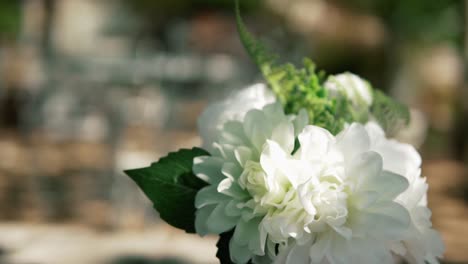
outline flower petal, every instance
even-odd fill
[[[299,133],[298,139],[300,144],[300,148],[295,156],[308,160],[318,160],[322,159],[325,154],[329,151],[330,145],[333,141],[333,136],[326,130],[322,128],[315,126],[306,126],[300,134]]]
[[[404,233],[410,226],[410,216],[407,210],[396,202],[386,202],[381,202],[374,204],[373,208],[368,208],[364,210],[356,210],[355,213],[350,216],[349,224],[353,231],[354,235],[359,236],[370,236],[386,240],[402,240]]]
[[[400,175],[387,171],[383,171],[379,178],[374,178],[368,182],[368,188],[379,192],[380,196],[380,199],[393,200],[400,194],[407,189],[409,185],[408,180],[404,177]]]
[[[240,166],[245,167],[246,162],[250,160],[254,160],[254,156],[252,152],[249,148],[244,146],[241,146],[236,148],[234,153],[237,161],[238,162]]]
[[[217,157],[204,156],[194,157],[194,162],[192,170],[197,177],[203,180],[208,183],[212,184],[216,184],[225,178],[221,172],[222,164],[223,166],[223,161],[221,158]]]
[[[242,213],[242,209],[238,207],[239,201],[235,200],[231,200],[226,204],[225,211],[225,212],[227,216],[236,217],[241,216]]]
[[[255,109],[248,112],[245,117],[243,125],[246,136],[248,137],[252,145],[258,150],[262,149],[263,145],[266,141],[271,135],[271,129],[272,123],[268,122],[268,120],[263,112]]]
[[[329,250],[331,244],[332,236],[329,231],[328,233],[323,233],[318,236],[315,243],[311,246],[309,253],[309,255],[311,259],[311,263],[323,263],[322,261],[326,256]]]
[[[298,137],[299,133],[303,131],[303,130],[307,125],[309,121],[309,119],[307,111],[305,109],[301,109],[298,114],[295,118],[293,122],[294,124],[294,135]]]
[[[229,198],[229,197],[217,191],[217,186],[215,185],[210,185],[208,186],[203,188],[198,191],[196,196],[195,199],[195,208],[199,208],[203,207],[207,205],[216,204],[220,202],[221,201],[230,199]]]
[[[238,145],[245,145],[248,141],[244,133],[242,123],[238,121],[229,121],[225,123],[223,128],[220,133],[220,137],[219,141],[221,144]]]
[[[262,110],[267,118],[273,124],[278,124],[287,119],[285,114],[284,113],[284,109],[280,102],[279,101],[275,102],[275,103],[264,106]]]
[[[355,192],[359,193],[364,192],[375,192],[379,194],[379,200],[393,200],[401,193],[408,188],[408,182],[406,178],[400,175],[387,171],[382,171],[383,161],[380,155],[373,151],[369,151],[355,157],[349,171],[349,177],[357,184]]]
[[[252,220],[248,221],[240,220],[237,224],[234,233],[233,238],[238,245],[245,246],[249,244],[249,240],[251,239],[252,234],[258,234],[258,229],[260,221],[256,220]]]
[[[198,209],[195,214],[195,228],[198,234],[202,236],[204,236],[210,233],[210,232],[207,226],[207,222],[208,218],[215,208],[217,206],[213,205],[209,205]]]
[[[230,230],[231,229],[235,226],[239,218],[238,217],[234,217],[228,216],[226,215],[224,210],[226,205],[226,203],[219,203],[209,216],[206,225],[209,231],[216,234],[220,234]]]
[[[246,263],[251,259],[252,255],[252,254],[249,250],[248,246],[242,246],[238,244],[233,240],[235,239],[231,239],[229,245],[230,257],[233,262],[237,264],[242,264]]]
[[[271,140],[276,142],[283,148],[285,152],[290,153],[293,151],[294,147],[295,136],[294,135],[294,127],[292,123],[287,121],[288,120],[285,120],[279,124],[273,131],[271,138]]]
[[[242,120],[244,117],[247,111],[255,108],[260,109],[266,105],[275,101],[276,99],[271,89],[267,88],[265,84],[259,83],[235,92],[225,100],[211,105],[206,108],[200,116],[198,122],[198,129],[203,142],[203,147],[211,152],[213,143],[218,138],[219,132],[223,127],[226,122],[234,120]]]
[[[347,128],[342,132],[337,135],[337,145],[341,150],[347,162],[352,160],[356,155],[360,154],[369,150],[370,146],[370,139],[368,134],[365,129],[361,124],[357,123],[353,123]]]
[[[310,246],[311,246],[308,242],[307,244],[301,245],[296,244],[290,251],[286,259],[286,264],[299,264],[303,263],[305,264],[310,262],[309,258]]]
[[[383,162],[381,157],[377,152],[368,151],[360,154],[354,157],[350,163],[346,167],[347,172],[347,176],[351,182],[355,184],[356,191],[369,191],[368,182],[372,182],[374,178],[380,178],[380,174],[382,173]]]
[[[269,140],[266,143],[264,148],[261,154],[260,161],[260,163],[263,169],[267,175],[274,175],[281,165],[279,162],[285,161],[287,158],[287,154],[276,142]]]

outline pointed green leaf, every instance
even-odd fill
[[[205,156],[210,154],[204,150],[196,147],[192,149],[184,149],[168,154],[168,156],[161,158],[158,162],[154,163],[149,167],[124,171],[126,174],[131,177],[153,203],[155,208],[159,213],[161,218],[173,226],[184,230],[190,233],[194,233],[195,209],[194,203],[196,192],[207,184],[195,176],[192,171],[193,159],[198,156]]]

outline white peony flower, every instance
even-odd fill
[[[397,197],[396,201],[402,205],[409,211],[412,221],[411,227],[406,233],[405,238],[399,243],[397,242],[392,245],[394,253],[402,256],[410,263],[424,264],[425,263],[439,263],[437,259],[442,257],[444,252],[444,245],[440,236],[432,227],[430,219],[431,213],[427,206],[427,192],[428,186],[425,178],[421,178],[421,157],[414,147],[408,144],[401,143],[395,140],[387,139],[381,127],[375,123],[371,122],[366,125],[366,129],[371,137],[371,149],[380,153],[385,161],[384,169],[397,173],[406,177],[409,182],[409,188]]]
[[[197,193],[195,204],[197,209],[195,226],[198,233],[202,235],[212,233],[219,234],[230,230],[235,227],[235,231],[230,243],[231,259],[237,263],[245,263],[255,255],[264,256],[266,249],[274,252],[274,245],[268,242],[270,248],[267,248],[267,232],[259,227],[264,215],[269,211],[282,206],[287,203],[288,187],[287,179],[276,179],[268,178],[260,163],[260,159],[264,146],[269,139],[289,153],[293,152],[296,136],[308,122],[308,117],[305,111],[301,111],[297,117],[285,115],[280,103],[266,105],[262,110],[253,109],[247,112],[242,122],[234,120],[225,122],[218,139],[214,144],[214,148],[211,152],[212,156],[200,157],[195,158],[193,170],[197,176],[210,184]]]
[[[285,115],[280,103],[266,105],[262,110],[249,110],[241,121],[227,121],[221,130],[210,156],[195,158],[193,170],[197,176],[210,184],[199,191],[196,197],[196,231],[202,235],[211,233],[218,234],[234,229],[234,234],[230,242],[231,259],[236,263],[246,263],[251,259],[256,263],[370,263],[393,263],[394,253],[416,263],[422,263],[426,260],[436,262],[442,253],[437,234],[431,228],[425,200],[426,184],[419,176],[420,158],[416,151],[403,144],[388,140],[376,124],[361,125],[354,122],[335,137],[325,129],[314,126],[306,126],[308,118],[304,110],[297,117]],[[300,147],[294,150],[296,137]]]
[[[342,184],[352,180],[353,172],[361,175],[355,177],[363,184],[369,177],[366,168],[380,168],[385,176],[373,181],[376,189],[364,192],[354,189],[339,188],[335,180],[332,184],[314,183],[316,187],[305,192],[299,191],[299,195],[304,201],[304,207],[310,215],[326,212],[327,221],[317,221],[312,227],[320,226],[316,233],[312,232],[313,238],[304,243],[304,239],[297,240],[285,245],[276,259],[275,263],[393,263],[392,254],[400,255],[410,263],[438,263],[437,258],[443,257],[444,247],[439,234],[431,228],[430,215],[426,199],[427,185],[424,178],[420,177],[421,158],[412,146],[387,139],[382,129],[375,123],[369,123],[364,128],[360,125],[352,124],[336,137],[335,143],[322,145],[330,141],[331,136],[316,136],[321,133],[311,133],[305,137],[308,126],[299,136],[301,147],[294,158],[304,160],[296,155],[303,152],[305,138],[313,138],[322,144],[314,143],[310,154],[305,155],[315,161],[322,159],[326,163],[338,165],[340,160],[344,163],[344,171],[335,168],[323,175],[344,175]],[[374,206],[381,215],[376,219],[375,209],[368,207],[367,211],[372,213],[367,217],[361,203],[367,206],[380,199],[382,203]],[[338,158],[334,145],[343,155],[343,159]],[[346,211],[343,201],[346,194],[348,203]],[[405,176],[407,184],[403,184],[399,175]],[[405,225],[405,217],[409,213],[409,222]],[[284,223],[277,223],[278,226],[289,226]],[[396,203],[402,205],[405,210],[397,207]],[[324,222],[329,231],[323,230]],[[293,171],[290,175],[302,175]],[[346,212],[349,217],[343,221]],[[304,217],[297,213],[300,219]],[[402,185],[407,185],[406,190]],[[328,187],[329,191],[323,192]],[[356,217],[362,219],[357,221]]]
[[[261,163],[269,178],[287,178],[289,182],[288,199],[284,206],[268,212],[262,222],[262,228],[267,231],[268,239],[279,245],[279,253],[274,263],[392,263],[393,259],[389,246],[392,242],[401,240],[410,223],[410,217],[406,208],[394,201],[409,185],[405,177],[386,170],[382,156],[371,149],[370,136],[362,125],[352,124],[335,138],[327,130],[314,126],[307,126],[299,136],[300,148],[293,156],[282,150],[275,142],[268,141],[261,158]]]
[[[358,76],[354,74],[346,72],[341,74],[335,75],[331,75],[325,83],[324,86],[330,93],[333,97],[339,96],[343,94],[357,106],[362,105],[371,106],[373,101],[372,89],[369,83]]]
[[[210,150],[212,149],[212,144],[217,138],[217,134],[220,129],[222,129],[225,122],[231,120],[242,120],[246,112],[252,109],[260,109],[264,106],[275,101],[275,97],[272,91],[266,87],[266,85],[259,83],[238,91],[223,101],[210,105],[201,115],[198,122],[198,127],[200,135],[202,139],[204,148]]]

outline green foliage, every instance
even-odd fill
[[[241,41],[250,56],[260,69],[269,86],[283,105],[286,113],[291,114],[297,114],[302,107],[307,110],[311,124],[323,127],[335,134],[342,130],[345,123],[363,119],[357,116],[357,112],[349,101],[342,98],[330,98],[327,91],[323,86],[326,76],[324,72],[317,72],[314,64],[310,59],[305,59],[303,68],[296,68],[293,64],[276,65],[276,56],[267,51],[263,44],[255,39],[245,26],[240,15],[239,5],[236,5],[236,16],[238,29]]]
[[[149,167],[124,171],[125,173],[133,179],[146,195],[153,203],[155,209],[159,212],[162,219],[173,226],[184,230],[190,233],[194,233],[195,211],[194,201],[196,192],[207,184],[195,176],[192,171],[193,161],[194,157],[209,155],[204,149],[197,148],[191,149],[182,149],[177,152],[170,153]]]
[[[20,1],[0,1],[0,37],[15,37],[19,30],[20,26],[20,20],[21,16],[20,7]]]
[[[261,42],[257,41],[246,28],[240,15],[238,0],[236,0],[236,20],[241,41],[250,56],[258,66],[268,84],[284,107],[286,114],[297,114],[303,107],[308,112],[310,124],[316,125],[325,128],[334,134],[340,132],[346,123],[359,122],[366,123],[372,114],[386,131],[388,135],[392,135],[403,126],[409,124],[409,112],[407,107],[395,101],[381,92],[373,89],[373,104],[370,109],[362,103],[358,105],[352,103],[345,94],[335,97],[331,97],[323,85],[326,78],[325,72],[317,71],[313,62],[305,58],[303,68],[297,68],[291,64],[277,65],[276,56],[269,52]]]
[[[464,1],[456,0],[383,0],[376,1],[374,0],[338,0],[338,3],[359,13],[371,13],[380,17],[392,33],[396,35],[402,40],[430,42],[449,41],[462,41],[463,33],[463,19]]]
[[[395,135],[400,129],[409,124],[410,120],[410,115],[408,107],[394,100],[386,95],[382,92],[378,90],[373,90],[373,103],[371,107],[371,112],[373,116],[384,129],[388,136]]]
[[[250,57],[257,65],[265,76],[269,76],[273,74],[272,73],[276,58],[276,56],[267,51],[266,47],[260,42],[256,40],[254,36],[248,31],[243,22],[242,18],[240,14],[240,5],[238,0],[236,0],[236,21],[240,39]]]
[[[316,72],[315,65],[308,58],[304,62],[304,68],[298,69],[292,65],[288,64],[274,68],[271,74],[265,76],[265,77],[280,101],[284,106],[286,114],[297,114],[304,107],[308,113],[311,124],[326,128],[331,132],[335,134],[342,130],[344,124],[353,120],[352,110],[352,106],[344,97],[336,98],[330,98],[327,91],[323,86],[325,74]]]

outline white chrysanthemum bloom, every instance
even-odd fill
[[[289,181],[288,200],[283,207],[269,211],[262,221],[262,228],[267,231],[268,239],[280,245],[276,263],[392,263],[393,259],[389,246],[392,242],[401,240],[410,224],[410,217],[406,208],[394,201],[408,186],[408,180],[401,175],[385,170],[385,161],[379,153],[372,151],[370,135],[362,125],[352,124],[335,137],[326,130],[315,126],[307,126],[299,136],[300,147],[294,155],[290,155],[273,141],[268,141],[261,158],[261,165],[267,173],[267,178],[285,178]]]
[[[414,147],[408,144],[401,143],[395,140],[387,139],[381,127],[377,123],[367,123],[366,127],[371,139],[371,148],[382,155],[384,161],[384,169],[397,173],[406,177],[409,182],[409,188],[397,197],[396,201],[403,205],[409,211],[412,221],[411,227],[406,233],[405,238],[400,242],[393,243],[392,248],[395,254],[403,256],[409,263],[422,264],[427,263],[438,263],[437,258],[442,258],[444,251],[444,245],[440,236],[432,227],[430,219],[431,213],[427,206],[427,192],[428,186],[425,178],[421,177],[421,157]]]
[[[244,117],[246,112],[252,109],[261,109],[262,107],[275,101],[275,97],[272,91],[267,88],[265,84],[259,83],[236,92],[223,101],[215,103],[207,107],[201,115],[198,121],[198,129],[203,142],[203,147],[206,149],[211,150],[212,144],[217,138],[218,131],[222,129],[225,122],[232,120],[242,120]]]
[[[260,163],[261,154],[267,141],[270,140],[289,153],[293,152],[296,136],[308,122],[308,117],[305,111],[301,111],[297,117],[285,115],[282,106],[278,103],[267,105],[261,110],[254,109],[247,112],[242,122],[234,120],[225,122],[218,139],[213,145],[212,156],[197,157],[194,161],[193,171],[200,178],[210,184],[197,193],[195,204],[197,209],[195,225],[197,232],[202,235],[211,233],[218,234],[228,231],[235,227],[235,231],[230,243],[231,259],[237,263],[245,263],[255,255],[260,256],[265,255],[267,233],[259,227],[264,215],[278,207],[284,207],[288,200],[287,198],[290,184],[286,178],[268,178]],[[267,249],[274,252],[274,245],[268,242],[271,246]]]
[[[355,105],[362,105],[371,106],[373,101],[372,89],[369,83],[363,79],[356,75],[351,73],[346,72],[341,74],[335,75],[331,75],[325,83],[324,86],[329,92],[333,96],[339,96],[343,94]]]

